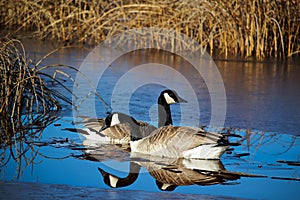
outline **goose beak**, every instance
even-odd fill
[[[181,103],[187,103],[188,101],[178,96],[178,102]]]

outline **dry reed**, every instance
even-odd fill
[[[59,111],[60,107],[59,99],[67,101],[69,100],[62,94],[53,89],[48,88],[43,77],[47,77],[58,83],[60,82],[43,71],[47,66],[41,66],[40,64],[43,59],[34,64],[31,59],[27,58],[23,45],[20,41],[4,39],[0,42],[0,81],[1,79],[0,89],[0,149],[13,145],[18,141],[22,141],[26,135],[33,136],[48,125],[55,117],[51,116],[51,112]]]
[[[62,77],[66,78],[74,83],[75,81],[71,75],[72,70],[81,75],[90,83],[92,90],[101,102],[105,103],[87,78],[77,69],[71,66],[57,64],[49,66],[42,64],[44,60],[54,53],[61,49],[56,49],[46,55],[41,59],[35,62],[27,57],[23,44],[18,40],[3,38],[0,42],[0,134],[0,168],[8,163],[12,158],[17,164],[16,176],[19,177],[27,166],[33,164],[34,160],[39,153],[37,149],[44,129],[58,118],[58,113],[61,107],[61,103],[65,102],[75,107],[80,105],[73,105],[71,96],[76,97],[72,92],[65,84],[66,79],[62,79]],[[55,70],[55,66],[61,68]],[[89,97],[83,97],[83,101]],[[67,73],[61,70],[66,69]]]
[[[292,0],[281,1],[265,0],[230,1],[184,0],[171,2],[160,0],[155,1],[147,0],[141,1],[129,0],[125,1],[75,0],[47,1],[37,0],[21,0],[17,1],[1,2],[1,19],[0,24],[7,29],[14,29],[16,34],[22,31],[32,31],[42,39],[57,39],[62,42],[97,44],[108,37],[132,28],[154,27],[156,28],[171,29],[184,34],[198,41],[202,48],[208,50],[211,54],[238,55],[245,57],[253,56],[259,59],[267,57],[282,57],[291,56],[300,52],[299,22],[300,18],[299,10],[300,2]]]
[[[16,175],[19,176],[26,167],[32,164],[35,158],[38,154],[35,143],[41,137],[43,130],[57,119],[57,114],[61,107],[62,100],[70,104],[73,102],[66,96],[66,92],[73,96],[71,91],[55,76],[48,74],[46,70],[55,66],[43,66],[42,62],[49,56],[60,49],[57,49],[49,53],[35,63],[27,57],[23,44],[18,40],[12,40],[4,38],[0,42],[0,132],[0,167],[5,166],[12,158],[17,164],[17,171]],[[72,77],[60,70],[55,70],[56,75],[58,73],[68,78],[72,81]],[[58,85],[59,92],[54,88],[50,88],[53,84]],[[70,66],[63,66],[73,70],[78,71]]]

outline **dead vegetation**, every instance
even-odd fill
[[[63,100],[71,104],[65,96],[65,95],[55,90],[49,85],[51,82],[46,83],[46,79],[53,81],[57,84],[63,84],[59,82],[59,80],[44,72],[44,70],[50,66],[42,66],[41,63],[47,56],[35,63],[31,59],[27,57],[23,44],[18,40],[3,39],[0,43],[0,78],[1,82],[0,87],[0,139],[1,148],[15,144],[18,141],[22,141],[25,135],[30,135],[35,136],[35,133],[44,128],[55,118],[55,114],[52,117],[51,113],[60,110],[60,104],[59,100]]]
[[[34,0],[20,0],[18,1],[1,2],[1,25],[7,29],[14,30],[14,35],[27,31],[32,32],[41,39],[55,39],[63,42],[97,44],[111,36],[129,29],[135,28],[152,27],[164,29],[171,29],[184,34],[199,42],[202,48],[208,50],[211,54],[234,55],[245,57],[253,56],[259,59],[270,57],[289,57],[299,53],[300,49],[299,45],[300,41],[299,33],[300,21],[299,9],[300,5],[299,1],[287,0],[288,1],[258,0],[236,1],[214,0],[210,1],[204,0],[198,1],[194,0],[168,1],[159,0],[155,1],[146,0],[142,1],[129,0],[125,1],[75,0],[50,1]]]
[[[22,163],[26,166],[31,165],[33,161],[38,153],[35,143],[40,140],[44,129],[49,125],[55,122],[59,117],[59,113],[64,104],[71,105],[74,110],[81,104],[76,105],[72,102],[72,98],[77,98],[72,91],[72,88],[68,88],[65,81],[70,81],[74,84],[75,81],[71,74],[75,72],[83,76],[89,82],[88,78],[77,69],[71,66],[58,64],[46,65],[43,62],[53,54],[66,47],[56,49],[47,54],[39,60],[34,61],[28,57],[22,42],[15,39],[2,38],[0,41],[0,130],[0,167],[4,166],[11,159],[15,160],[18,164],[18,175],[22,167]],[[96,91],[90,91],[95,93],[99,100],[104,102]],[[88,97],[84,97],[80,102],[84,101]],[[91,88],[95,90],[92,85]]]

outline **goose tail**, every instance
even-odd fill
[[[77,128],[65,128],[61,130],[66,130],[66,131],[78,133],[80,134],[87,139],[92,140],[96,140],[101,141],[105,138],[107,138],[102,133],[92,129],[88,128],[83,129]]]

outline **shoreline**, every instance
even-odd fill
[[[15,199],[64,199],[93,199],[101,197],[108,199],[150,199],[204,199],[208,200],[223,199],[241,199],[232,197],[220,196],[192,194],[185,194],[165,192],[152,192],[136,190],[131,190],[107,189],[92,187],[85,187],[73,186],[61,184],[48,184],[42,183],[24,182],[20,182],[6,181],[0,180],[0,199]]]

